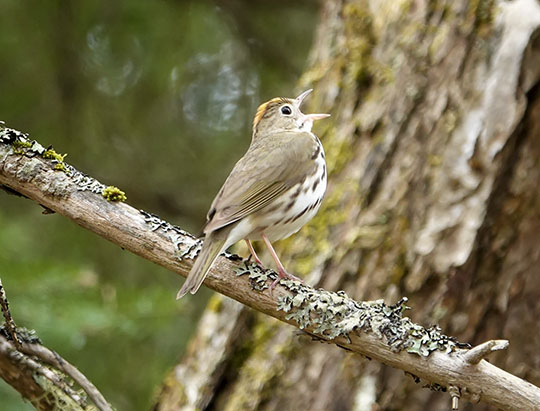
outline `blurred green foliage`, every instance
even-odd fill
[[[258,103],[277,95],[294,96],[296,80],[303,70],[316,22],[317,5],[311,2],[265,1],[58,1],[38,2],[15,0],[0,0],[0,118],[9,126],[28,132],[45,146],[52,144],[75,167],[126,192],[129,204],[155,213],[193,232],[199,231],[210,202],[232,166],[249,144],[252,117]],[[7,291],[15,321],[21,326],[35,329],[45,344],[79,367],[118,409],[148,409],[163,376],[180,357],[210,293],[203,288],[197,295],[178,302],[173,298],[181,282],[178,277],[107,242],[58,215],[42,215],[40,207],[29,201],[0,192],[0,276]],[[0,381],[1,410],[30,409],[10,387]]]

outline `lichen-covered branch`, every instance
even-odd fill
[[[533,409],[540,406],[540,389],[484,361],[474,364],[466,361],[467,348],[450,337],[445,336],[437,327],[424,328],[401,314],[406,308],[406,298],[390,306],[381,301],[365,302],[354,301],[343,292],[336,293],[310,287],[293,281],[280,281],[280,285],[271,291],[268,286],[276,274],[271,271],[264,271],[234,255],[227,254],[219,258],[205,281],[205,285],[250,307],[301,329],[320,340],[377,360],[405,371],[439,389],[452,386],[459,388],[460,397],[486,402],[501,408]],[[150,214],[133,208],[121,201],[124,195],[104,196],[105,186],[57,158],[43,158],[42,146],[25,135],[12,129],[4,128],[0,131],[0,183],[51,210],[69,218],[81,226],[98,234],[123,248],[165,267],[183,276],[187,275],[201,243],[188,233]]]
[[[18,350],[13,342],[4,335],[4,329],[0,327],[0,377],[18,391],[21,395],[32,403],[38,410],[55,410],[61,408],[68,408],[74,410],[86,410],[87,403],[85,397],[71,387],[69,380],[63,375],[49,368],[33,356],[24,353]]]
[[[4,326],[0,328],[0,376],[16,389],[38,409],[58,409],[67,407],[74,410],[87,408],[86,394],[100,411],[113,411],[111,407],[96,387],[76,368],[58,354],[44,346],[34,333],[25,329],[18,330],[10,313],[8,300],[0,278],[0,307],[5,320]],[[85,394],[85,396],[73,389],[70,378],[81,387]]]
[[[112,407],[105,399],[96,387],[75,367],[63,358],[57,353],[51,350],[40,343],[35,342],[33,343],[23,343],[19,351],[24,354],[36,357],[44,363],[49,365],[62,372],[78,384],[84,391],[100,411],[112,411]]]

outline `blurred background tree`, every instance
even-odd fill
[[[247,149],[250,139],[252,117],[258,103],[276,95],[294,96],[296,83],[304,68],[318,14],[318,4],[310,1],[168,1],[146,2],[75,1],[29,2],[3,0],[0,4],[1,23],[0,28],[0,118],[9,126],[27,131],[44,144],[53,144],[78,169],[126,191],[130,205],[151,211],[195,233],[200,232],[209,203],[238,157]],[[174,296],[181,282],[163,269],[121,250],[57,215],[43,216],[36,204],[0,193],[0,275],[10,297],[12,312],[19,325],[35,329],[44,343],[78,366],[118,409],[149,409],[155,388],[181,355],[210,293],[203,289],[195,297],[176,302]],[[30,409],[10,387],[0,380],[1,410]]]
[[[355,300],[383,299],[390,305],[406,295],[413,310],[407,315],[423,325],[439,324],[445,332],[473,345],[501,337],[510,341],[509,350],[489,356],[489,362],[540,386],[540,190],[540,3],[536,0],[493,1],[443,0],[326,0],[323,7],[307,69],[298,83],[316,90],[306,105],[308,111],[329,112],[333,115],[315,128],[325,148],[329,175],[328,191],[319,212],[300,232],[278,244],[280,257],[289,271],[304,277],[308,284],[328,290],[343,290]],[[184,357],[165,381],[156,408],[169,411],[185,405],[200,410],[311,410],[396,410],[417,411],[450,409],[450,395],[425,389],[402,372],[298,335],[298,330],[215,295],[210,303]],[[460,410],[485,410],[493,408],[460,400]]]

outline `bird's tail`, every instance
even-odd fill
[[[189,292],[195,294],[204,280],[210,268],[216,259],[226,248],[226,236],[218,235],[211,233],[205,239],[201,250],[187,278],[182,287],[179,291],[176,298],[179,299]]]

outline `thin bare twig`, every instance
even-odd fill
[[[509,345],[509,341],[505,340],[491,340],[478,345],[464,354],[464,360],[470,364],[477,364],[489,354],[496,351],[501,350],[507,349]]]
[[[459,387],[452,385],[448,387],[448,391],[451,397],[451,409],[453,410],[457,410],[459,409],[459,405],[460,391]]]
[[[5,327],[9,336],[10,336],[14,343],[16,347],[20,350],[21,346],[21,342],[20,342],[16,332],[16,326],[9,309],[9,303],[0,277],[0,305],[5,321]]]

